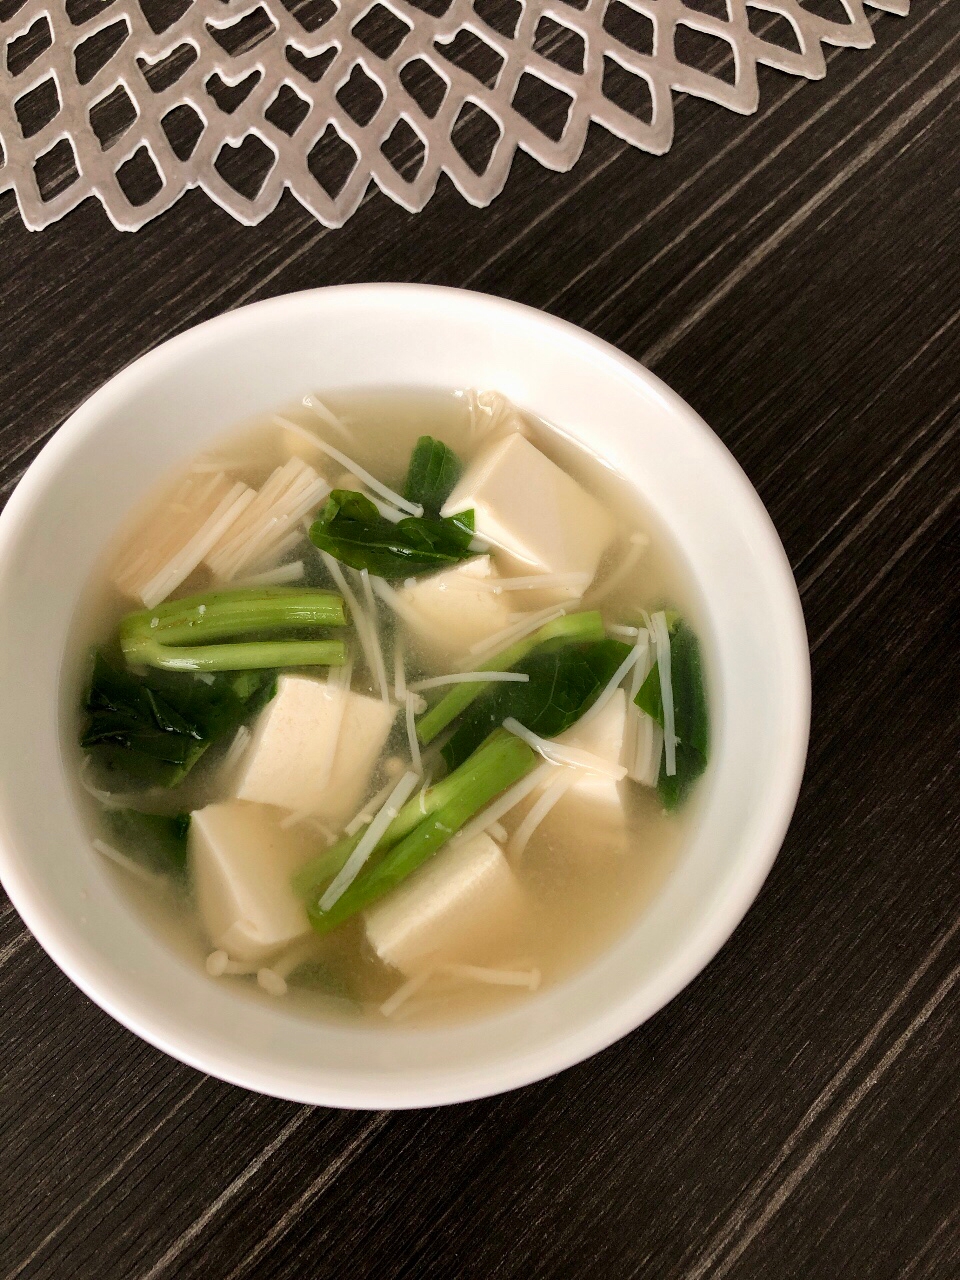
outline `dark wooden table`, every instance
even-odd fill
[[[795,570],[808,620],[814,672],[813,734],[806,781],[786,845],[754,908],[710,968],[647,1025],[581,1067],[508,1096],[435,1111],[376,1115],[311,1109],[259,1097],[201,1076],[137,1040],[82,996],[35,945],[6,899],[0,907],[0,986],[4,1024],[0,1129],[0,1271],[5,1276],[109,1280],[402,1277],[419,1280],[650,1276],[658,1280],[777,1277],[921,1280],[960,1277],[959,896],[957,798],[957,515],[960,378],[960,9],[955,0],[918,0],[910,17],[876,16],[872,51],[829,50],[827,79],[813,85],[761,68],[761,111],[746,119],[693,99],[679,101],[675,147],[657,160],[596,131],[572,174],[549,174],[521,155],[502,197],[483,212],[468,207],[445,180],[426,212],[414,218],[375,193],[339,232],[314,224],[289,197],[259,229],[242,229],[196,192],[135,236],[116,233],[89,203],[43,234],[26,233],[8,194],[0,200],[0,482],[6,495],[42,444],[81,400],[134,357],[189,325],[257,298],[314,285],[357,280],[436,281],[518,298],[587,327],[653,367],[704,415],[736,455],[772,512]]]

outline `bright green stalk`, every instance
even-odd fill
[[[151,610],[144,610],[127,616],[121,626],[149,629],[155,637],[171,644],[186,643],[194,639],[211,641],[253,630],[284,629],[308,626],[340,626],[346,623],[343,600],[339,595],[325,590],[274,586],[210,592],[164,603]]]
[[[495,778],[501,768],[505,752],[512,758],[517,739],[503,730],[497,730],[484,741],[469,758],[448,776],[408,801],[389,825],[377,846],[377,853],[389,850],[423,822],[425,818],[461,795],[465,787],[469,787],[475,777],[489,774]],[[290,881],[296,895],[305,900],[318,897],[339,872],[362,837],[364,828],[358,832],[341,839],[323,853],[306,864]]]
[[[495,775],[500,766],[505,743],[513,738],[506,731],[498,730],[489,737],[466,761],[447,777],[408,801],[389,825],[377,846],[376,852],[383,852],[391,848],[423,822],[424,818],[458,797],[478,774],[485,775],[489,769]],[[305,900],[319,897],[343,866],[362,837],[364,828],[356,833],[343,838],[300,870],[293,878],[292,885],[296,894]],[[508,744],[507,749],[511,754],[514,748]]]
[[[562,640],[569,643],[604,639],[605,632],[601,615],[595,610],[568,615],[555,619],[478,666],[476,670],[491,671],[504,671],[509,669],[541,644],[554,640]],[[490,685],[479,681],[454,685],[437,703],[420,717],[417,724],[417,735],[422,745],[427,745],[460,714]]]
[[[437,809],[374,864],[368,863],[328,911],[321,911],[318,903],[308,904],[307,913],[315,933],[326,933],[390,892],[438,851],[475,814],[498,795],[533,769],[539,760],[537,754],[523,741],[505,733],[496,743],[497,751],[487,758],[482,768],[476,765],[463,779],[457,793]]]
[[[173,647],[150,641],[139,642],[135,647],[122,646],[128,663],[178,671],[195,672],[233,671],[310,666],[343,666],[346,661],[346,645],[341,641],[275,641],[232,643],[218,645]]]
[[[154,609],[131,613],[120,624],[120,643],[128,663],[186,671],[240,670],[303,665],[342,665],[346,659],[346,649],[341,641],[320,640],[262,641],[222,644],[208,643],[243,633],[345,625],[346,618],[342,599],[331,592],[302,588],[269,587],[208,593],[162,604]]]

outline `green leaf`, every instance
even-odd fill
[[[687,796],[692,785],[705,770],[709,755],[709,720],[699,644],[695,633],[684,620],[675,615],[676,621],[671,625],[670,649],[675,731],[677,738],[675,775],[667,775],[665,757],[661,762],[658,790],[663,806],[669,810],[677,808]],[[655,663],[636,696],[636,705],[650,716],[663,728],[664,722],[659,666]]]
[[[617,640],[605,639],[583,644],[568,644],[559,648],[538,649],[513,665],[512,669],[529,675],[529,682],[495,682],[472,703],[442,753],[449,767],[454,768],[467,758],[486,736],[510,716],[541,737],[554,737],[575,723],[591,706],[629,652],[629,646]]]
[[[661,761],[661,769],[657,784],[657,791],[664,808],[668,811],[676,810],[686,799],[693,784],[706,768],[706,759],[702,755],[678,742],[676,748],[676,774],[667,776],[665,769],[665,762]]]
[[[244,705],[245,718],[253,718],[275,696],[277,689],[277,672],[266,672],[259,670],[251,670],[235,674],[230,683],[234,692]]]
[[[662,696],[658,664],[654,664],[642,684],[635,699],[635,704],[655,721],[662,729],[664,722]]]
[[[426,514],[438,516],[441,508],[453,490],[462,473],[463,468],[459,458],[447,445],[425,434],[419,438],[412,452],[403,495],[408,501],[422,505]]]
[[[502,671],[515,669],[516,664],[534,650],[543,646],[554,648],[574,642],[601,640],[604,636],[604,626],[600,612],[586,611],[579,613],[566,615],[545,624],[535,632],[503,650],[478,666],[480,671]],[[417,723],[417,733],[422,744],[427,745],[472,702],[489,688],[488,682],[463,682],[455,685],[421,716]]]
[[[261,709],[276,693],[277,671],[258,671],[219,673],[199,677],[191,673],[153,671],[142,681],[146,686],[162,695],[187,720],[193,723],[200,738],[208,742],[222,738],[235,731],[240,724]]]
[[[429,517],[407,517],[395,524],[385,518],[365,495],[352,490],[334,490],[310,531],[310,538],[317,547],[349,566],[389,579],[394,579],[443,569],[470,557],[469,545],[473,536],[473,513],[469,512],[445,519]]]
[[[673,690],[676,732],[683,745],[703,758],[705,768],[709,745],[709,723],[699,643],[693,630],[681,619],[671,637],[671,682]]]
[[[187,838],[191,815],[183,813],[171,817],[144,813],[131,809],[106,809],[102,815],[112,843],[122,852],[151,871],[162,873],[182,881],[186,880],[187,858]]]
[[[211,744],[229,735],[274,695],[277,673],[260,671],[200,677],[191,673],[155,671],[142,678],[112,666],[101,652],[96,655],[93,676],[85,704],[89,719],[81,737],[81,745],[93,755],[101,773],[120,790],[138,786],[172,786],[181,781]]]

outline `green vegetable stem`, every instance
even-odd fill
[[[474,814],[533,768],[539,758],[530,746],[499,726],[511,714],[540,736],[554,736],[566,729],[590,708],[629,651],[629,646],[608,638],[585,643],[541,647],[516,666],[530,674],[528,683],[505,683],[484,693],[443,751],[452,773],[404,806],[385,831],[364,868],[328,912],[321,911],[319,900],[362,838],[361,833],[343,839],[303,868],[292,881],[295,892],[305,900],[313,928],[324,933],[388,892],[442,847]]]
[[[567,615],[546,624],[533,633],[479,665],[478,670],[489,671],[507,671],[540,646],[551,642],[570,643],[600,640],[604,638],[604,627],[600,612],[590,611]],[[489,689],[489,682],[465,682],[454,686],[432,707],[422,714],[417,723],[417,735],[422,744],[427,745],[480,695]]]
[[[316,886],[306,909],[312,926],[317,933],[326,933],[388,893],[437,852],[465,823],[494,798],[533,769],[538,759],[536,753],[520,739],[501,730],[489,738],[460,769],[432,790],[444,789],[435,799],[426,817],[418,812],[419,822],[403,834],[401,822],[410,806],[402,810],[354,881],[327,911],[320,909]],[[340,861],[341,867],[349,855],[348,850]]]
[[[389,825],[377,846],[378,851],[388,849],[415,829],[425,817],[456,798],[472,776],[499,768],[505,743],[516,741],[507,731],[500,730],[490,736],[462,766],[407,802]],[[308,863],[293,877],[292,883],[296,895],[307,900],[322,893],[347,861],[363,834],[362,829],[353,835],[342,838],[322,854]]]
[[[341,596],[312,588],[266,587],[197,595],[127,615],[120,624],[120,644],[128,663],[179,671],[231,671],[311,665],[343,665],[347,652],[342,641],[325,639],[256,640],[244,642],[210,643],[245,634],[346,625],[346,617]]]

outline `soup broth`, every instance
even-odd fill
[[[667,535],[620,477],[552,425],[523,416],[492,392],[384,392],[325,394],[238,429],[201,454],[136,512],[85,591],[74,629],[69,677],[81,718],[72,737],[78,796],[94,843],[137,908],[181,955],[250,1000],[282,999],[301,1014],[408,1026],[476,1016],[527,998],[589,962],[640,916],[672,866],[696,800],[673,783],[692,758],[681,724],[688,702],[680,685],[668,694],[662,652],[674,652],[673,685],[684,676],[678,626],[692,638],[699,612],[690,583]],[[180,688],[218,691],[235,669],[169,670],[150,666],[192,646],[161,643],[172,601],[222,600],[233,591],[345,599],[344,622],[287,625],[277,647],[293,659],[241,670],[243,706],[230,694],[234,720],[180,777],[127,778],[124,742],[152,752],[155,739],[116,726],[117,707],[97,710],[91,654],[179,707]],[[339,556],[372,552],[417,517],[396,503],[412,483],[411,457],[425,435],[453,451],[464,472],[454,487],[435,446],[431,464],[448,496],[433,515],[450,561],[405,573],[360,571]],[[487,731],[500,736],[518,769],[431,852],[388,876],[385,869],[431,823],[436,787],[484,746]],[[596,687],[561,734],[543,733],[509,713],[514,698],[532,698],[545,663],[561,672],[574,650],[600,662]],[[205,484],[226,524],[212,550],[192,564],[199,543],[176,533]],[[377,524],[332,517],[330,491],[375,499]],[[435,735],[419,733],[445,698],[468,685],[477,697]],[[345,665],[303,665],[292,645],[341,644]],[[410,836],[363,851],[364,834],[395,825],[415,803]],[[473,499],[475,532],[453,529],[459,551],[446,541],[459,491]],[[536,648],[481,681],[462,683],[461,674],[496,667],[501,653],[545,637]],[[559,471],[583,510],[551,510],[553,471]],[[245,630],[236,652],[278,639],[261,623]],[[664,725],[635,702],[650,686],[656,677]],[[131,811],[164,820],[156,847],[147,840]],[[508,459],[500,489],[483,469],[499,454]],[[598,508],[595,564],[580,568]],[[239,639],[221,632],[209,646],[220,654]],[[297,775],[310,752],[315,765],[300,793]],[[550,563],[552,518],[560,561]],[[472,752],[464,725],[477,720]],[[522,473],[530,458],[541,472]]]

